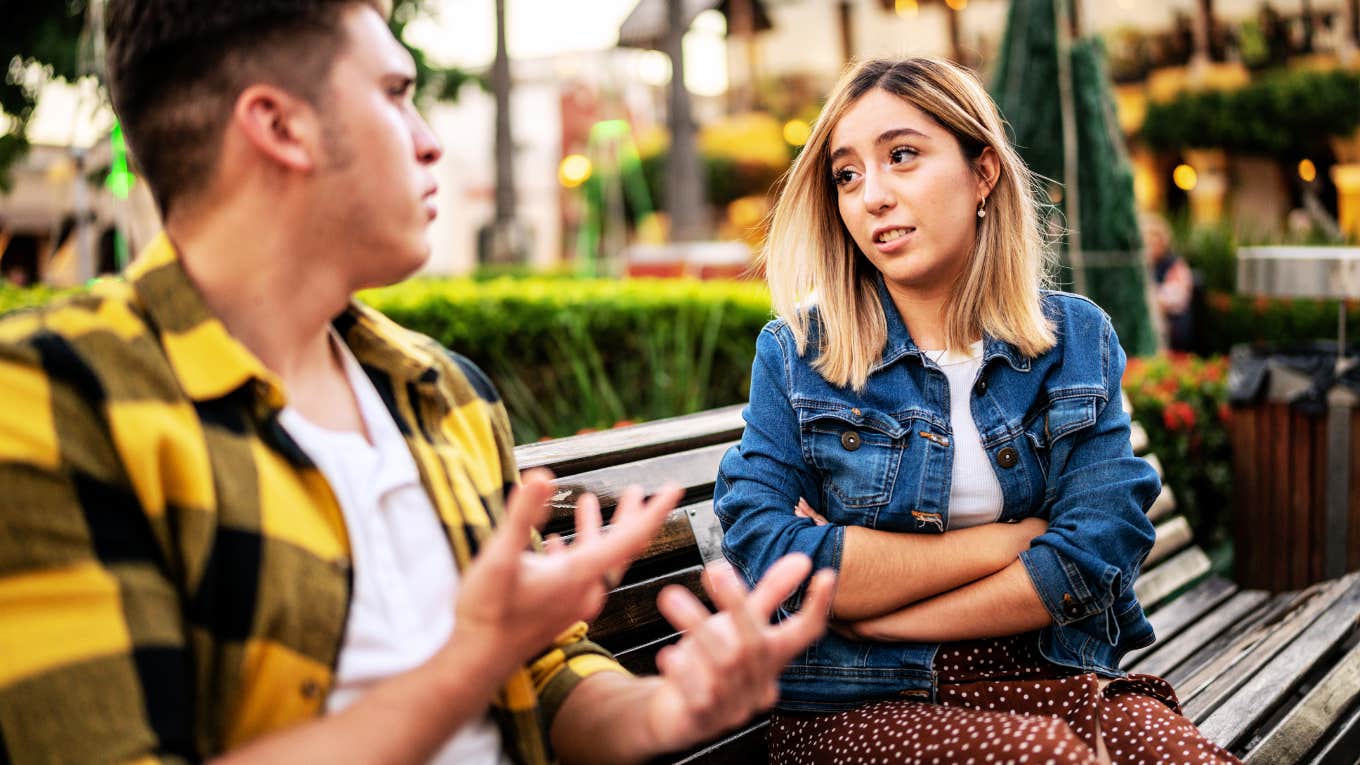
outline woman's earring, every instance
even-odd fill
[[[981,201],[978,208],[977,213],[977,218],[984,218],[986,214],[985,206],[986,198],[984,197]]]

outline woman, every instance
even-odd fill
[[[800,551],[841,574],[831,614],[839,626],[786,670],[769,737],[773,762],[1037,762],[1233,762],[1179,714],[1173,690],[1159,678],[1123,675],[1117,661],[1128,650],[1149,644],[1154,636],[1131,587],[1155,535],[1144,513],[1160,489],[1156,473],[1130,451],[1129,420],[1119,404],[1124,355],[1106,314],[1082,297],[1041,291],[1045,260],[1030,174],[1009,144],[995,106],[972,74],[947,62],[913,59],[860,63],[835,88],[775,207],[764,259],[778,318],[758,338],[745,434],[722,462],[715,494],[727,558],[751,582],[787,551]]]

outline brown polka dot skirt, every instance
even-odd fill
[[[1048,662],[1039,654],[1034,634],[943,645],[934,660],[938,683],[937,704],[912,701],[882,701],[844,712],[830,714],[774,712],[769,730],[770,762],[776,765],[871,764],[970,765],[1099,763],[1097,752],[1101,739],[1111,763],[1186,765],[1198,763],[1241,763],[1238,759],[1207,739],[1181,713],[1175,693],[1167,682],[1152,675],[1132,675],[1103,683],[1094,673],[1076,674]]]

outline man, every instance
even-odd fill
[[[749,594],[732,574],[713,570],[706,585],[722,612],[713,615],[685,591],[663,591],[658,605],[687,637],[658,656],[659,677],[633,678],[586,638],[584,624],[681,494],[665,487],[646,502],[636,489],[622,496],[607,535],[592,497],[577,505],[577,541],[527,552],[553,487],[544,473],[516,476],[506,415],[489,382],[471,364],[352,301],[355,290],[402,280],[426,261],[438,146],[411,102],[414,64],[386,29],[385,10],[376,0],[109,0],[109,85],[126,134],[162,210],[166,230],[121,280],[61,304],[0,321],[0,711],[0,762],[290,762],[458,763],[638,761],[715,736],[773,702],[778,668],[823,630],[832,577],[814,576],[801,614],[774,627],[768,617],[809,574],[809,561],[792,557]]]

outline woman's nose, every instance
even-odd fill
[[[863,199],[867,211],[872,214],[876,214],[892,207],[895,201],[890,190],[876,173],[870,172],[864,178]]]

